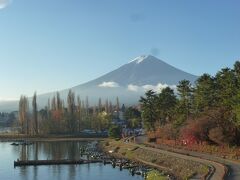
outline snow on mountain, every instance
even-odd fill
[[[148,56],[147,55],[143,55],[138,57],[137,57],[130,61],[129,63],[136,62],[136,64],[138,64],[142,62],[147,59]]]
[[[191,74],[187,73],[172,66],[160,60],[155,57],[150,55],[146,56],[140,56],[134,59],[128,63],[115,70],[100,77],[83,85],[84,86],[93,86],[97,84],[101,84],[104,82],[114,82],[121,86],[127,87],[130,84],[139,86],[150,85],[156,85],[160,83],[163,84],[174,85],[178,84],[179,81],[183,79],[189,79],[193,84],[197,77]]]
[[[146,90],[152,89],[159,92],[165,87],[169,86],[174,89],[176,89],[176,86],[180,80],[186,79],[194,83],[197,78],[198,77],[193,75],[176,68],[153,56],[149,55],[142,55],[132,60],[128,63],[115,70],[104,75],[96,79],[80,85],[70,88],[76,93],[74,94],[80,95],[83,100],[87,96],[88,96],[90,104],[96,104],[100,96],[103,99],[108,99],[115,102],[116,97],[118,96],[121,102],[127,104],[133,104],[138,102],[140,96],[143,95]],[[55,93],[47,93],[49,94],[38,95],[38,102],[41,107],[45,106],[49,97],[53,97]],[[0,111],[9,107],[13,110],[17,110],[17,105],[16,101],[14,106],[11,101],[11,103],[0,103]],[[66,98],[69,88],[64,90],[60,91],[60,95],[64,98]]]

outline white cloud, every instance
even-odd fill
[[[141,87],[146,91],[150,90],[154,90],[155,92],[156,86],[152,85],[145,85]]]
[[[176,85],[170,85],[158,83],[158,84],[154,86],[155,85],[146,85],[142,86],[145,91],[152,90],[158,93],[160,93],[164,88],[169,87],[174,90],[176,89]]]
[[[107,82],[104,82],[98,85],[99,87],[110,88],[114,88],[119,87],[119,84],[115,82],[111,81]]]
[[[128,86],[128,90],[131,91],[137,92],[138,91],[140,87],[136,85],[130,84]]]
[[[158,93],[160,93],[164,88],[169,87],[175,91],[176,93],[176,87],[177,89],[176,85],[170,85],[159,83],[156,85],[152,85],[146,84],[148,85],[139,86],[131,84],[129,84],[127,88],[129,91],[140,92],[145,92],[149,90],[152,90]]]
[[[11,0],[0,0],[0,9],[3,9],[7,7],[11,2]]]

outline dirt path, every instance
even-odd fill
[[[240,180],[240,163],[238,162],[233,161],[226,159],[221,158],[210,154],[203,153],[191,151],[181,149],[177,149],[170,147],[169,147],[165,145],[157,145],[156,147],[160,149],[169,151],[182,154],[188,154],[191,156],[197,157],[208,160],[217,162],[226,165],[228,169],[228,173],[225,179],[230,180]]]
[[[162,147],[156,148],[146,147],[139,145],[141,144],[143,140],[141,139],[136,139],[137,144],[138,142],[138,147],[155,152],[161,153],[164,154],[178,158],[180,158],[193,161],[202,163],[214,167],[215,171],[211,177],[209,178],[215,180],[220,180],[224,178],[225,174],[226,168],[223,164],[225,164],[227,165],[225,161],[225,163],[217,161],[216,160],[212,158],[208,158],[204,156],[199,154],[198,156],[196,155],[194,155],[188,152],[175,152],[171,151],[168,149],[160,148]],[[236,180],[238,179],[239,180],[238,176],[233,176],[234,174],[226,178],[228,179],[229,178]],[[237,172],[234,168],[235,172],[234,170],[235,173],[240,173],[239,170]]]
[[[185,155],[177,153],[167,151],[155,148],[145,147],[144,147],[140,145],[136,145],[140,148],[150,151],[154,152],[168,155],[174,157],[183,159],[192,161],[199,162],[203,164],[210,165],[214,167],[215,168],[215,172],[214,173],[211,177],[211,179],[215,180],[219,180],[223,179],[223,178],[225,174],[225,168],[222,164],[215,162],[199,158]],[[137,144],[133,144],[131,145],[135,145]]]

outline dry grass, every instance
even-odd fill
[[[118,157],[124,157],[133,160],[139,159],[145,161],[156,164],[160,167],[164,167],[168,169],[170,173],[174,174],[176,176],[180,179],[188,179],[193,176],[197,175],[203,177],[208,171],[208,167],[200,163],[195,162],[174,157],[159,153],[146,150],[141,148],[137,148],[121,141],[114,141],[112,140],[108,142],[108,146],[104,146],[104,147],[106,151],[113,150],[117,148],[117,152],[113,154]]]
[[[221,146],[211,145],[209,145],[205,143],[200,144],[184,145],[180,142],[177,141],[176,144],[174,140],[169,140],[157,139],[157,144],[159,144],[166,145],[171,147],[183,149],[191,151],[195,151],[203,153],[213,154],[220,157],[232,160],[240,161],[240,147]]]

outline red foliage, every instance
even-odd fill
[[[185,145],[189,145],[198,144],[200,141],[197,136],[195,132],[197,132],[193,129],[186,128],[182,130],[181,135],[181,142]]]

